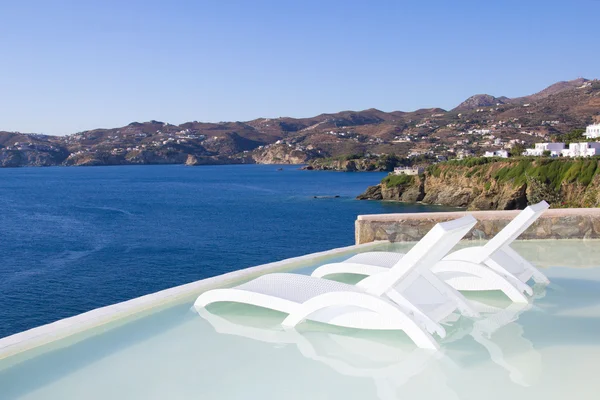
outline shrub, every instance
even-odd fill
[[[559,158],[516,157],[510,161],[494,159],[493,158],[454,160],[430,166],[426,172],[437,177],[441,176],[447,178],[457,175],[461,175],[467,178],[480,179],[490,176],[489,169],[493,167],[493,163],[503,161],[504,165],[491,173],[491,178],[500,183],[511,182],[516,186],[520,186],[534,180],[536,184],[548,186],[548,190],[559,190],[563,183],[572,183],[576,182],[584,186],[590,185],[596,174],[600,172],[598,165],[600,161],[600,157],[575,159]],[[486,188],[491,187],[491,183],[485,183]],[[467,167],[462,169],[453,167]]]
[[[578,180],[582,185],[586,186],[590,184],[594,176],[597,169],[598,162],[595,160],[586,160],[584,164],[581,168],[581,172],[579,175]]]
[[[404,185],[408,185],[412,183],[414,179],[414,176],[406,175],[389,175],[383,179],[382,182],[385,186],[390,187],[394,187]]]
[[[513,157],[518,157],[522,156],[522,155],[525,150],[525,146],[519,143],[516,143],[510,150],[510,156]]]
[[[338,156],[341,161],[346,161],[360,159],[364,158],[364,155],[362,154],[347,154],[345,155]]]
[[[429,166],[428,165],[427,171],[429,174],[435,177],[439,177],[441,173],[441,169],[438,164],[433,164]]]
[[[559,138],[567,144],[574,142],[580,141],[584,139],[583,134],[585,133],[585,129],[575,129]]]

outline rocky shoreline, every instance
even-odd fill
[[[378,165],[374,160],[360,159],[338,160],[332,160],[316,159],[318,160],[313,160],[303,169],[310,170],[337,171],[344,172],[378,172],[389,171],[394,168],[383,165]]]
[[[27,167],[68,166],[102,166],[125,165],[152,165],[183,164],[189,166],[238,164],[282,164],[301,165],[306,163],[313,155],[289,149],[283,146],[275,146],[275,147],[258,150],[252,152],[229,155],[207,154],[196,154],[183,151],[148,150],[130,152],[122,154],[115,154],[111,152],[80,152],[70,153],[65,149],[52,149],[52,151],[26,150],[12,150],[0,149],[0,167],[8,168]]]
[[[384,179],[380,184],[368,188],[356,199],[363,200],[380,200],[422,203],[466,208],[470,210],[506,210],[521,209],[532,203],[544,200],[548,201],[553,208],[580,207],[600,207],[600,167],[597,159],[583,160],[541,160],[523,160],[488,162],[478,165],[455,162],[437,164],[429,168],[423,175],[415,176],[407,183],[394,185]]]

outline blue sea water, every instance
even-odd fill
[[[441,208],[385,202],[357,201],[354,197],[383,178],[384,173],[347,173],[316,171],[300,171],[297,166],[276,167],[271,165],[191,166],[131,166],[75,168],[0,169],[0,337],[96,308],[167,288],[238,269],[286,258],[353,244],[355,218],[360,214],[431,211]],[[313,198],[336,195],[340,198]]]

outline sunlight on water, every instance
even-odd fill
[[[469,295],[484,317],[476,320],[460,317],[446,326],[449,335],[441,341],[442,351],[434,353],[416,348],[401,332],[372,332],[334,328],[322,324],[306,323],[291,331],[280,329],[283,314],[253,307],[219,303],[199,315],[188,305],[176,306],[128,323],[66,347],[17,363],[9,359],[0,364],[1,399],[391,399],[597,399],[600,386],[597,374],[600,357],[600,250],[597,241],[540,241],[515,243],[515,248],[535,264],[544,267],[553,284],[546,288],[536,287],[532,305],[516,305],[497,293]],[[393,245],[399,250],[407,245]]]

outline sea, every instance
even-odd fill
[[[5,336],[93,309],[168,288],[239,269],[287,258],[354,244],[354,222],[359,214],[406,213],[448,210],[442,207],[388,202],[354,200],[356,196],[382,179],[386,173],[352,173],[300,170],[298,166],[240,165],[188,167],[180,165],[152,166],[65,167],[0,169],[0,338]]]

